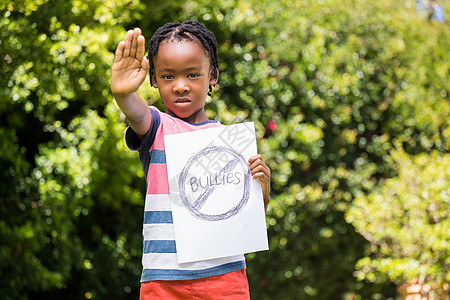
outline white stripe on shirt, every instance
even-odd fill
[[[145,200],[145,211],[171,211],[171,206],[169,194],[147,194]]]
[[[149,253],[147,254],[143,254],[142,262],[145,269],[168,269],[191,270],[200,270],[217,266],[232,262],[241,261],[245,260],[243,255],[239,255],[222,258],[194,262],[188,263],[178,264],[177,259],[177,253]]]
[[[144,224],[143,228],[143,232],[144,240],[175,240],[175,235],[174,231],[173,224]]]

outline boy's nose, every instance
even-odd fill
[[[185,93],[189,92],[190,89],[188,84],[183,80],[178,80],[175,84],[173,89],[174,93],[182,94]]]

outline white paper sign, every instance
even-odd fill
[[[224,126],[184,133],[164,136],[169,181],[170,195],[175,233],[178,262],[183,263],[223,257],[259,251],[268,250],[268,244],[263,199],[261,185],[258,179],[253,179],[248,164],[248,159],[257,153],[255,131],[253,122]]]

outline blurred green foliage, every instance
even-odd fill
[[[431,285],[431,289],[439,299],[444,299],[449,290],[444,287],[450,280],[450,221],[448,217],[450,213],[450,154],[441,155],[435,151],[430,154],[422,153],[411,158],[402,149],[392,151],[391,157],[393,165],[397,168],[398,176],[384,180],[369,195],[360,195],[353,202],[351,209],[347,212],[346,217],[371,244],[372,255],[361,259],[357,264],[357,277],[374,282],[381,282],[387,277],[398,284],[419,280]]]
[[[441,163],[449,149],[450,35],[448,24],[429,23],[415,12],[415,1],[324,0],[318,1],[258,0],[190,1],[82,0],[60,1],[52,0],[0,2],[0,143],[1,147],[0,224],[0,292],[5,299],[53,299],[65,297],[81,299],[136,298],[139,291],[143,192],[145,185],[139,159],[124,144],[124,120],[109,91],[109,74],[115,48],[128,29],[139,26],[148,40],[156,28],[166,22],[188,19],[200,21],[216,34],[219,43],[220,81],[207,105],[208,116],[227,124],[249,120],[254,121],[257,129],[259,151],[272,169],[272,200],[267,216],[271,251],[247,255],[251,295],[255,299],[386,299],[395,297],[395,285],[417,276],[425,276],[437,286],[448,279],[448,223],[432,221],[435,215],[446,221],[449,178]],[[400,208],[388,219],[378,217],[383,208],[394,208],[396,203],[409,207],[421,198],[428,200],[410,211],[422,226],[416,244],[428,246],[423,258],[413,249],[401,252],[382,246],[393,236],[406,243]],[[419,168],[414,177],[425,180],[416,198],[412,198],[404,168]],[[139,93],[152,104],[164,109],[155,91],[146,82]],[[443,183],[439,187],[430,187],[425,176],[435,176]],[[374,233],[372,227],[378,225],[389,230]],[[442,231],[430,232],[439,223]],[[423,219],[425,213],[433,215],[431,219]]]

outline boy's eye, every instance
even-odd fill
[[[162,75],[161,77],[164,79],[173,79],[173,76],[171,75]]]
[[[196,78],[200,76],[200,74],[195,73],[191,73],[193,74],[188,75],[188,78]]]

